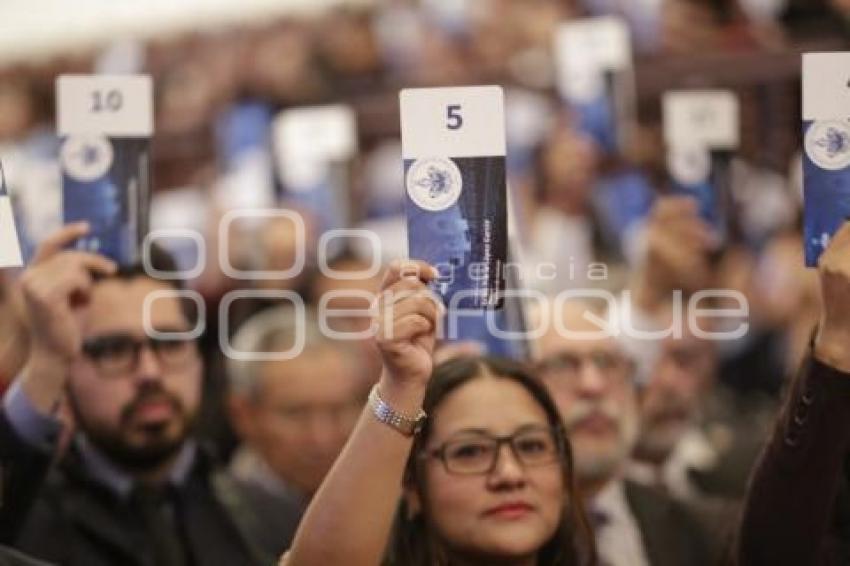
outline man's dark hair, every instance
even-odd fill
[[[117,279],[128,281],[141,277],[145,277],[172,287],[176,291],[186,290],[187,285],[185,280],[181,278],[164,278],[158,277],[158,273],[166,273],[179,271],[179,267],[175,259],[170,253],[160,246],[153,244],[149,247],[149,260],[146,265],[153,269],[149,272],[144,261],[131,264],[119,265],[118,269],[115,274],[108,276],[96,276],[96,280]],[[190,323],[197,323],[198,311],[197,306],[194,301],[182,297],[180,300],[183,311]]]

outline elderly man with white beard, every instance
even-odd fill
[[[657,355],[640,392],[639,400],[640,432],[633,452],[628,474],[630,478],[643,484],[661,486],[672,495],[683,501],[690,501],[702,495],[700,488],[693,484],[691,470],[712,471],[718,464],[722,454],[708,439],[700,426],[700,416],[714,385],[718,362],[714,343],[695,335],[689,325],[683,325],[681,337],[668,336],[657,343]],[[656,322],[661,329],[669,326],[673,316],[668,311],[656,316]]]
[[[639,422],[635,376],[637,365],[614,336],[611,326],[603,322],[607,314],[587,303],[567,301],[550,315],[547,331],[536,343],[537,372],[556,401],[572,444],[577,476],[594,527],[601,563],[607,566],[707,565],[709,554],[705,537],[696,522],[682,506],[667,495],[624,479],[626,466],[637,439]]]

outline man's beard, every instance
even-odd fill
[[[660,464],[667,460],[687,430],[687,422],[682,422],[674,424],[669,422],[662,425],[647,425],[641,433],[635,448],[635,458],[653,463]]]
[[[613,442],[609,441],[604,447],[598,445],[591,448],[582,447],[583,441],[573,437],[572,441],[575,454],[575,463],[576,475],[581,483],[594,483],[607,480],[614,476],[628,458],[635,444],[638,433],[638,419],[635,406],[619,407],[610,402],[593,402],[581,400],[575,403],[564,417],[565,425],[569,434],[575,425],[592,414],[601,414],[608,418],[617,427],[616,438]]]
[[[118,467],[130,473],[144,473],[152,471],[164,464],[178,453],[194,427],[194,415],[187,414],[185,407],[178,398],[164,390],[160,385],[151,384],[141,388],[136,396],[122,408],[118,428],[110,429],[87,422],[79,408],[73,393],[69,393],[69,399],[78,428],[92,445]],[[162,425],[155,425],[139,431],[138,427],[131,433],[131,419],[140,405],[152,400],[164,401],[170,404],[173,409],[178,428],[176,432],[169,435],[169,431],[174,425],[172,420]],[[139,433],[145,437],[144,442],[132,441],[131,434],[138,437]]]

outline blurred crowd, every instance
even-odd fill
[[[277,556],[288,547],[300,517],[346,440],[381,369],[380,355],[370,340],[337,340],[319,325],[319,306],[348,310],[327,324],[339,332],[356,333],[370,328],[366,312],[382,278],[369,267],[405,255],[403,171],[398,130],[398,90],[403,87],[496,84],[505,86],[512,252],[521,267],[518,285],[550,294],[566,289],[629,290],[646,329],[664,329],[672,322],[671,297],[677,289],[690,296],[703,289],[731,289],[747,298],[749,332],[732,340],[710,341],[694,335],[627,345],[615,355],[597,350],[570,354],[542,338],[536,357],[544,381],[587,363],[616,375],[623,355],[635,362],[635,415],[611,400],[610,419],[622,421],[622,446],[595,446],[594,433],[575,432],[576,453],[586,450],[585,484],[606,477],[606,458],[623,467],[623,480],[656,489],[691,510],[715,558],[727,542],[753,464],[769,433],[782,394],[808,348],[820,310],[817,276],[804,268],[802,238],[802,177],[799,153],[799,51],[846,48],[850,28],[850,3],[842,0],[388,0],[369,7],[338,7],[318,16],[286,18],[260,25],[146,40],[121,39],[93,53],[69,53],[44,62],[14,64],[0,70],[0,154],[25,253],[31,259],[40,242],[61,226],[61,191],[53,111],[54,79],[62,73],[149,73],[156,89],[151,228],[190,228],[204,236],[203,250],[178,240],[161,242],[184,268],[203,261],[205,268],[188,286],[204,299],[206,332],[200,339],[204,396],[196,430],[215,450],[258,515],[255,534],[265,556]],[[687,203],[673,197],[661,134],[660,98],[665,86],[732,89],[742,101],[742,146],[730,159],[728,218],[722,238]],[[603,15],[623,17],[633,37],[636,111],[629,138],[612,148],[582,127],[575,112],[557,95],[553,37],[564,21]],[[319,173],[287,170],[274,130],[279,111],[326,104],[346,104],[356,116],[356,144],[345,158],[321,164]],[[0,272],[0,379],[9,384],[26,364],[31,321],[17,291],[16,272]],[[305,352],[290,361],[231,360],[220,351],[222,339],[239,352],[284,351],[303,337]],[[221,220],[232,210],[261,207],[298,212],[304,231],[286,217],[240,219],[220,233]],[[365,229],[377,235],[380,248],[352,235],[318,251],[328,229]],[[306,268],[293,277],[253,280],[244,272],[288,270],[303,251]],[[306,302],[306,328],[298,328],[284,291],[296,292]],[[466,342],[438,346],[437,359],[477,351],[482,345]],[[229,304],[226,323],[219,316],[222,299],[241,289],[257,292]],[[657,85],[658,69],[687,69],[681,83],[668,76]],[[332,203],[309,197],[311,183],[324,184]],[[336,273],[370,273],[350,279],[321,272],[320,261]],[[544,262],[555,265],[550,278],[534,268]]]

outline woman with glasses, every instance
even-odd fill
[[[486,358],[464,357],[432,367],[436,323],[443,309],[426,286],[437,274],[429,265],[420,262],[394,263],[388,271],[379,303],[378,338],[385,369],[353,434],[313,501],[302,522],[292,548],[281,564],[292,566],[336,564],[350,566],[482,565],[553,566],[594,563],[593,543],[574,486],[571,452],[556,409],[541,385],[513,363]]]

